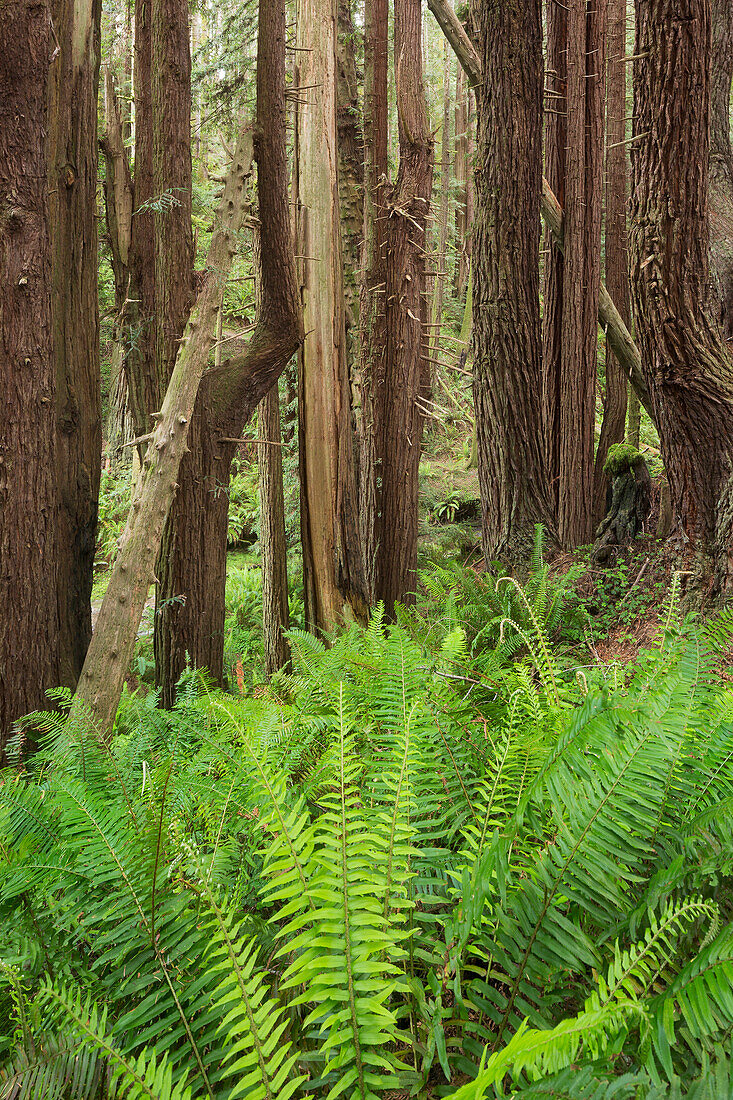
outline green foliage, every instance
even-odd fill
[[[609,447],[603,468],[604,472],[614,477],[624,470],[634,466],[638,463],[643,461],[643,457],[639,451],[631,445],[626,443],[617,443]]]
[[[624,681],[602,666],[579,681],[552,648],[560,593],[543,563],[539,536],[528,584],[484,576],[466,594],[433,576],[432,604],[388,629],[377,612],[366,629],[354,625],[329,644],[292,629],[293,669],[253,696],[214,693],[192,674],[173,713],[132,698],[124,701],[110,746],[57,712],[38,720],[42,748],[27,765],[0,776],[1,1096],[256,1097],[502,1096],[607,1098],[727,1097],[733,1017],[733,847],[733,692],[717,677],[717,662],[733,631],[730,615],[706,629],[681,620],[673,590],[658,642]]]

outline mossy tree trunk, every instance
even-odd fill
[[[46,173],[47,92],[52,41],[47,8],[29,0],[11,0],[3,6],[4,47],[0,61],[0,291],[0,385],[3,395],[3,414],[0,420],[0,689],[0,763],[5,763],[4,748],[14,720],[46,705],[45,690],[59,684],[59,622],[56,586],[57,558],[54,401],[55,383],[50,286],[51,264]]]

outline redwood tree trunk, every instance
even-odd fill
[[[213,328],[244,212],[244,191],[248,172],[243,141],[239,142],[220,206],[221,226],[212,239],[204,282],[183,338],[153,441],[147,451],[119,555],[115,564],[72,711],[73,716],[89,714],[103,733],[111,730],[141,615],[166,516],[177,487],[176,482],[195,402],[210,415],[217,426],[213,439],[235,434],[285,367],[301,340],[288,203],[285,116],[285,3],[260,5],[258,26],[257,123],[254,144],[258,168],[259,209],[262,232],[269,245],[262,255],[262,302],[254,332],[245,351],[207,374],[207,386],[199,387],[207,363]],[[213,556],[226,542],[226,504],[202,544]],[[217,453],[228,478],[232,444]],[[224,591],[222,578],[217,598],[223,628]],[[221,629],[218,633],[219,661],[223,642]]]
[[[525,554],[532,541],[537,521],[554,530],[542,441],[539,264],[542,134],[542,52],[540,0],[507,0],[502,6],[483,0],[475,4],[483,80],[477,87],[477,134],[476,209],[473,246],[474,393],[485,559]]]
[[[125,332],[125,365],[131,411],[137,437],[143,436],[151,430],[150,412],[160,410],[163,394],[156,371],[155,352],[155,266],[154,217],[150,204],[154,194],[153,166],[152,73],[152,17],[150,0],[135,0],[134,72],[135,116],[135,164],[133,213],[129,254],[130,283],[124,310]]]
[[[546,459],[554,510],[558,508],[561,426],[560,421],[562,362],[562,322],[564,254],[548,228],[544,235],[545,259],[543,285],[543,398]],[[554,0],[546,0],[547,43],[546,66],[545,176],[563,210],[566,202],[565,182],[567,142],[567,51],[568,8]]]
[[[350,369],[357,354],[357,340],[359,316],[359,282],[360,256],[363,221],[364,152],[359,112],[358,83],[354,40],[355,30],[351,10],[351,0],[338,0],[337,83],[337,136],[339,167],[338,181],[343,245],[344,284],[349,362]]]
[[[193,301],[193,244],[191,218],[192,171],[190,122],[191,110],[191,59],[187,0],[153,0],[152,39],[153,81],[152,113],[153,127],[153,185],[156,198],[167,194],[172,199],[154,213],[156,364],[157,387],[163,394],[174,366],[181,336]],[[206,444],[200,438],[201,426],[194,417],[189,433],[189,453],[184,457],[179,476],[180,486],[168,517],[156,569],[157,576],[154,639],[157,684],[161,687],[163,706],[173,705],[176,684],[184,668],[188,652],[193,660],[198,657],[197,635],[208,625],[188,604],[192,591],[206,582],[207,560],[200,557],[203,548],[189,537],[199,527],[194,517],[206,509],[212,485],[200,474]]]
[[[733,78],[733,4],[728,0],[712,0],[711,134],[710,155],[710,218],[711,240],[711,273],[713,277],[713,307],[726,340],[733,341],[733,154],[730,137],[730,123],[731,85]]]
[[[386,244],[387,222],[386,187],[388,166],[388,0],[365,0],[364,56],[364,125],[365,159],[364,219],[360,312],[360,367],[362,391],[362,408],[359,464],[361,537],[367,588],[371,601],[375,601],[377,549],[381,541],[382,520],[381,501],[386,349]]]
[[[593,541],[593,494],[598,300],[600,291],[600,265],[605,67],[605,0],[570,0],[568,15],[567,58],[567,140],[565,194],[565,246],[562,293],[560,398],[559,402],[560,454],[558,489],[558,526],[561,545],[568,548]]]
[[[718,332],[705,313],[708,265],[707,235],[711,41],[710,0],[638,0],[634,71],[634,142],[631,155],[633,177],[630,240],[633,306],[644,371],[650,393],[675,512],[693,552],[713,551],[719,583],[729,588],[733,567],[733,502],[730,483],[733,452],[733,365]]]
[[[4,50],[0,62],[0,352],[0,386],[4,401],[0,427],[0,688],[0,763],[4,763],[4,748],[14,720],[46,704],[45,690],[58,684],[59,625],[56,586],[55,392],[50,287],[51,267],[46,176],[47,85],[53,46],[47,8],[34,0],[12,0],[3,7]]]
[[[394,617],[394,602],[413,603],[417,580],[418,481],[423,419],[418,402],[423,372],[423,360],[429,355],[424,325],[427,318],[425,296],[425,257],[426,231],[432,187],[433,151],[423,81],[421,0],[396,0],[394,54],[400,161],[397,179],[389,197],[389,215],[387,227],[386,327],[387,349],[385,364],[383,444],[381,498],[382,528],[377,553],[375,598],[384,602],[386,617]]]
[[[455,224],[457,257],[454,275],[454,286],[456,291],[460,296],[466,289],[470,260],[469,186],[472,173],[469,164],[469,90],[464,71],[459,64],[456,85],[454,173],[456,181],[456,197]]]
[[[91,603],[101,457],[101,409],[99,352],[97,218],[97,106],[99,82],[101,0],[52,0],[51,13],[59,51],[52,66],[49,93],[48,170],[53,334],[56,377],[56,444],[59,646],[61,683],[75,687],[91,636]]]
[[[261,401],[258,410],[258,464],[260,499],[260,542],[262,558],[262,602],[265,669],[268,677],[285,666],[290,658],[289,644],[283,633],[289,626],[286,537],[280,416],[279,388],[277,382]]]
[[[627,0],[608,0],[608,47],[606,113],[607,117],[605,239],[605,266],[606,286],[625,324],[630,325],[628,269],[628,241],[626,217],[627,192],[626,99],[626,22]],[[628,383],[626,375],[606,339],[605,388],[603,417],[595,465],[594,522],[599,524],[606,512],[606,502],[609,480],[603,469],[609,447],[624,440],[625,435]]]
[[[336,0],[303,0],[298,11],[298,44],[302,56],[297,83],[309,89],[298,111],[297,146],[298,199],[300,224],[298,247],[301,255],[303,316],[306,336],[301,353],[299,395],[301,510],[306,621],[313,630],[329,630],[352,615],[363,616],[365,592],[359,540],[348,368],[346,359],[342,248],[338,186],[336,45],[337,23]]]

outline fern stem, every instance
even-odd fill
[[[356,1063],[360,1091],[362,1098],[366,1100],[366,1095],[358,1023],[356,1012],[350,937],[349,891],[347,861],[348,857],[347,836],[346,790],[343,706],[343,682],[340,686],[340,795],[341,817],[341,871],[345,935],[344,940],[351,1025],[354,1036]]]

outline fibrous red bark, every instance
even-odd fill
[[[0,764],[5,762],[4,749],[14,721],[29,712],[45,706],[45,690],[58,685],[59,627],[56,586],[57,567],[54,398],[55,391],[50,286],[51,265],[46,176],[47,86],[53,46],[47,8],[33,0],[13,0],[3,7],[4,50],[0,59],[0,347],[0,389],[3,394],[3,414],[0,420],[0,689]]]
[[[708,165],[710,116],[711,21],[709,0],[638,0],[634,71],[634,142],[631,153],[632,173],[630,244],[633,307],[645,374],[676,516],[691,549],[703,555],[712,553],[720,586],[729,587],[733,573],[733,496],[731,485],[733,454],[733,364],[717,329],[705,312],[708,271]]]
[[[488,2],[477,3],[473,13],[480,46],[482,81],[477,88],[477,135],[476,210],[473,251],[474,394],[483,525],[483,546],[486,560],[526,554],[538,522],[553,530],[553,517],[542,443],[541,346],[539,302],[539,264],[542,134],[542,54],[540,0],[509,0],[500,7]]]

